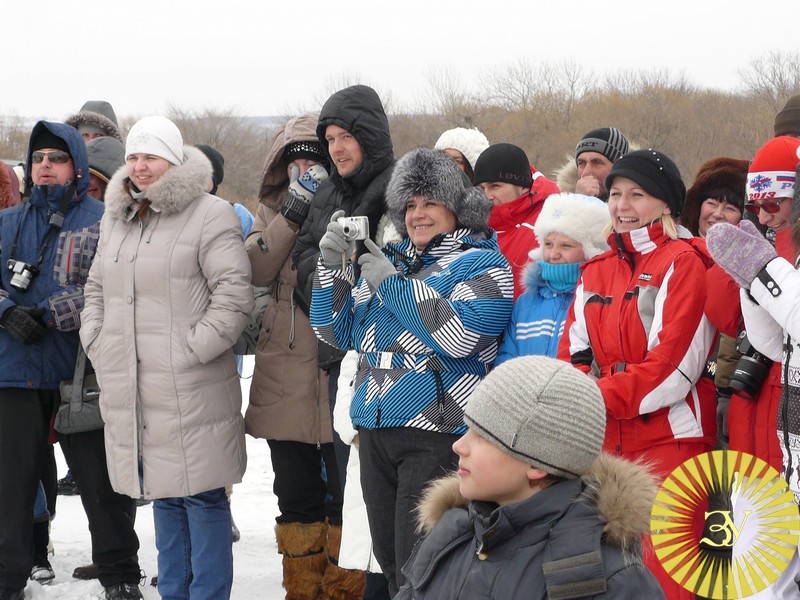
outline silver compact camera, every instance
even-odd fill
[[[37,267],[21,261],[13,259],[9,259],[7,263],[7,267],[13,274],[10,281],[11,286],[21,291],[27,290],[32,280],[39,272]]]
[[[344,238],[350,241],[366,240],[369,236],[369,226],[368,217],[364,216],[354,216],[350,217],[338,217],[337,222],[342,225]]]

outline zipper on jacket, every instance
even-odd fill
[[[291,350],[293,350],[295,346],[294,342],[295,338],[295,305],[296,307],[295,299],[293,291],[290,295],[290,312],[291,316],[290,323],[289,348]],[[278,291],[279,293],[280,282],[276,282],[276,286],[278,286]],[[277,294],[276,298],[280,297]]]

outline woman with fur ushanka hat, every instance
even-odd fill
[[[563,193],[552,195],[546,200],[534,227],[539,246],[529,253],[531,261],[525,269],[524,282],[527,291],[518,297],[515,302],[511,321],[503,338],[496,365],[517,356],[528,355],[545,355],[555,358],[569,307],[572,302],[582,263],[607,250],[608,245],[604,231],[610,221],[607,206],[598,198],[577,194]]]
[[[351,245],[337,220],[341,213],[335,213],[320,243],[320,257],[314,281],[310,320],[318,339],[344,350],[357,349],[360,361],[350,415],[359,432],[363,490],[376,555],[394,596],[404,580],[400,570],[419,536],[410,513],[427,482],[457,463],[451,445],[466,430],[462,412],[473,389],[489,370],[497,354],[498,339],[510,319],[514,284],[508,263],[498,250],[496,234],[486,226],[490,204],[444,152],[420,147],[399,159],[386,191],[388,211],[403,240],[380,249],[370,240],[365,241],[369,253],[360,257],[361,278],[355,281]]]

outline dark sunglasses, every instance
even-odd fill
[[[758,215],[762,209],[769,214],[774,214],[779,212],[781,203],[789,198],[784,197],[777,200],[766,200],[759,204],[759,202],[749,201],[744,204],[744,208],[749,214]]]
[[[31,156],[33,164],[42,163],[46,155],[47,159],[48,157],[49,162],[56,164],[63,164],[68,162],[71,157],[69,153],[59,150],[54,150],[48,152],[34,151]]]

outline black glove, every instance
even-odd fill
[[[312,200],[319,186],[329,176],[323,166],[317,164],[309,168],[303,175],[298,178],[296,166],[293,170],[292,177],[281,212],[286,219],[298,225],[302,225],[308,214]]]
[[[18,340],[24,344],[31,344],[36,342],[43,338],[47,332],[47,327],[41,318],[45,311],[42,307],[28,307],[15,306],[5,311],[0,319],[0,325]]]

